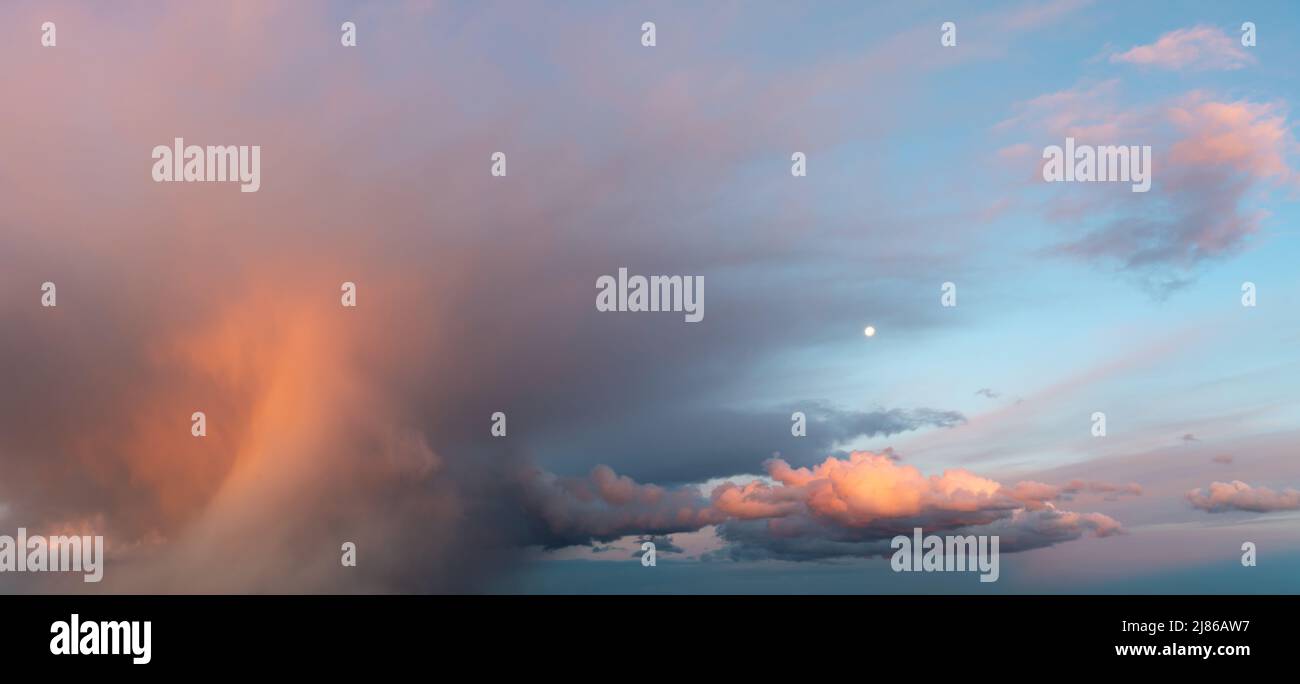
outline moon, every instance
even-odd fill
[[[868,325],[864,330],[864,335],[867,337],[872,337],[875,335],[876,331],[875,327]]]

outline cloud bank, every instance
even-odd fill
[[[602,466],[585,478],[557,479],[545,473],[533,472],[530,499],[547,528],[550,546],[604,542],[628,535],[691,532],[713,524],[726,545],[720,555],[740,560],[770,559],[815,560],[884,554],[892,537],[920,527],[932,533],[1000,534],[1004,551],[1013,552],[1062,543],[1088,534],[1102,538],[1123,532],[1120,522],[1100,513],[1078,513],[1059,509],[1055,503],[1083,491],[1141,494],[1138,486],[1075,482],[1062,486],[1026,481],[1007,486],[960,468],[927,477],[913,466],[900,464],[887,455],[855,451],[846,458],[830,457],[810,468],[795,468],[779,458],[767,461],[765,478],[744,483],[723,482],[706,495],[693,487],[670,489],[637,483]]]

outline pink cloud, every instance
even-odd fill
[[[1168,118],[1184,137],[1174,144],[1170,152],[1170,163],[1178,165],[1219,165],[1229,167],[1257,179],[1274,178],[1281,180],[1294,179],[1294,173],[1286,161],[1286,155],[1295,151],[1296,145],[1288,127],[1286,115],[1279,105],[1269,103],[1233,102],[1218,102],[1209,100],[1202,93],[1193,93],[1166,110]]]
[[[1254,487],[1242,481],[1236,480],[1229,483],[1213,481],[1207,494],[1200,487],[1188,492],[1186,496],[1193,507],[1208,512],[1215,513],[1235,510],[1255,512],[1268,512],[1300,510],[1300,490],[1288,488],[1279,492],[1265,487]]]
[[[1110,61],[1114,63],[1127,63],[1172,70],[1236,70],[1255,62],[1255,58],[1246,52],[1235,38],[1214,27],[1201,25],[1177,30],[1162,35],[1153,44],[1137,46],[1125,52],[1111,55]]]
[[[790,490],[779,490],[765,483],[756,481],[740,486],[727,482],[712,491],[713,506],[721,512],[733,518],[744,519],[759,519],[780,517],[798,512],[802,505],[799,496],[782,496],[782,494],[790,494]]]

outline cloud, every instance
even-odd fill
[[[1230,464],[1234,462],[1234,456],[1227,454],[1219,454],[1214,456],[1211,460],[1215,463],[1224,464]]]
[[[989,388],[981,388],[974,393],[978,396],[983,396],[990,399],[996,399],[1000,397],[1000,394]]]
[[[1218,513],[1232,511],[1268,512],[1300,510],[1300,491],[1289,487],[1279,492],[1265,487],[1254,487],[1242,481],[1236,480],[1229,483],[1213,481],[1207,494],[1200,488],[1189,491],[1185,497],[1193,507],[1212,513]]]
[[[1139,496],[1143,493],[1142,487],[1136,483],[1116,484],[1093,481],[1072,480],[1061,490],[1069,495],[1083,492],[1107,494],[1119,494]]]
[[[1299,148],[1291,131],[1286,107],[1282,103],[1217,99],[1207,92],[1193,91],[1161,102],[1129,105],[1115,79],[1043,95],[1014,106],[1015,114],[996,126],[997,130],[1034,130],[1036,150],[1073,136],[1080,145],[1151,145],[1151,192],[1131,193],[1127,185],[1110,183],[1051,184],[1044,212],[1048,219],[1069,229],[1065,238],[1045,251],[1115,268],[1160,298],[1194,281],[1203,265],[1238,254],[1259,231],[1269,214],[1258,208],[1261,200],[1274,190],[1296,191],[1298,177],[1290,162]],[[1032,181],[1042,186],[1041,176]]]
[[[855,452],[846,460],[831,458],[812,468],[793,468],[777,458],[768,463],[769,476],[780,485],[751,493],[751,498],[779,500],[795,495],[808,513],[814,517],[853,527],[869,526],[882,520],[921,516],[961,518],[1007,507],[1007,502],[997,499],[1000,484],[962,469],[946,471],[941,475],[926,477],[915,467],[896,463],[890,459],[867,452]]]
[[[536,537],[527,541],[548,548],[612,541],[628,535],[656,536],[679,532],[694,531],[723,519],[693,487],[665,488],[651,484],[640,484],[602,464],[584,478],[560,477],[538,469],[531,470],[524,474],[523,504],[540,525],[535,525]]]
[[[1255,58],[1244,49],[1237,38],[1229,35],[1216,27],[1201,25],[1175,30],[1161,36],[1152,44],[1133,47],[1127,51],[1111,55],[1110,61],[1114,63],[1125,63],[1171,70],[1236,70],[1255,63]]]
[[[896,521],[898,525],[857,528],[834,525],[808,517],[795,517],[781,520],[778,525],[762,521],[731,521],[719,527],[719,534],[731,544],[715,555],[739,561],[769,560],[818,561],[839,558],[881,556],[890,554],[889,541],[898,534],[906,534],[916,527],[922,527],[926,533],[962,535],[998,535],[1001,552],[1011,553],[1041,548],[1079,539],[1086,534],[1102,537],[1123,533],[1118,521],[1099,513],[1077,513],[1048,507],[1036,510],[1015,509],[1002,516],[983,523],[948,527],[923,518]]]
[[[660,536],[643,536],[635,540],[634,544],[636,548],[632,551],[631,556],[639,559],[645,553],[641,548],[642,544],[649,542],[654,544],[656,553],[683,554],[686,550],[674,543],[672,537],[667,535]]]
[[[1101,537],[1123,532],[1120,523],[1100,513],[1078,513],[1058,509],[1053,502],[1083,491],[1140,493],[1140,487],[1076,481],[1061,487],[1027,481],[1008,487],[960,468],[927,477],[913,466],[899,464],[886,455],[855,451],[846,458],[830,457],[813,467],[795,468],[779,458],[767,461],[767,477],[742,484],[723,481],[705,498],[697,488],[666,489],[634,482],[601,467],[586,478],[557,478],[534,471],[534,502],[540,519],[546,523],[547,547],[603,541],[634,534],[653,535],[690,531],[714,524],[726,548],[716,555],[741,560],[767,558],[814,560],[844,556],[867,556],[884,552],[891,537],[919,526],[928,531],[1003,535],[1004,550],[1017,551],[1055,544],[1090,534]]]
[[[1287,158],[1297,150],[1297,144],[1291,133],[1285,107],[1276,103],[1256,103],[1242,100],[1227,102],[1213,100],[1206,93],[1194,92],[1173,103],[1166,111],[1167,119],[1181,135],[1170,150],[1170,162],[1177,167],[1220,167],[1237,172],[1251,179],[1260,180],[1270,179],[1294,185],[1295,173]]]

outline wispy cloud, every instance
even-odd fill
[[[1161,36],[1153,43],[1134,47],[1124,52],[1110,55],[1110,61],[1114,63],[1125,63],[1171,70],[1237,70],[1254,63],[1256,59],[1241,46],[1238,39],[1213,26],[1200,25],[1175,30]]]

